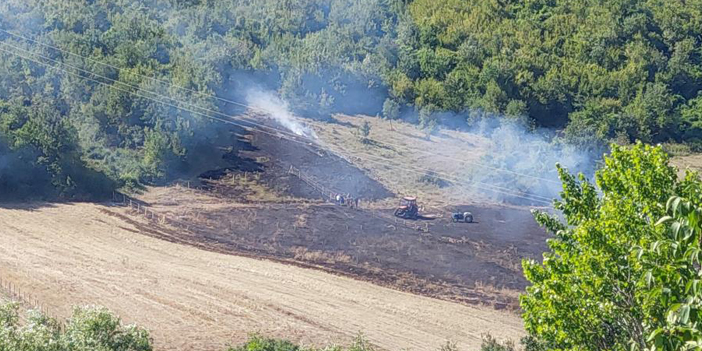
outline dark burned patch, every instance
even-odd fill
[[[389,213],[360,211],[332,205],[311,205],[289,206],[282,205],[239,209],[204,213],[198,218],[171,219],[165,227],[155,221],[148,223],[137,222],[114,211],[104,210],[109,215],[122,218],[143,234],[176,243],[190,245],[210,251],[275,261],[347,276],[412,293],[469,304],[488,304],[498,308],[519,309],[516,298],[478,287],[487,286],[522,290],[527,283],[512,263],[533,255],[521,250],[518,245],[499,245],[465,237],[460,243],[448,241],[432,233],[421,233],[410,227],[394,223]],[[254,209],[259,219],[255,221],[245,220]],[[300,225],[303,216],[307,225]],[[453,227],[453,236],[459,233]]]
[[[256,134],[251,137],[253,145],[260,151],[248,152],[249,151],[239,153],[253,159],[262,158],[271,160],[269,168],[276,167],[285,172],[292,166],[299,170],[306,176],[317,181],[325,186],[328,190],[336,193],[349,194],[353,197],[371,200],[379,200],[396,196],[380,183],[370,177],[363,171],[344,159],[333,154],[310,142],[306,143],[272,136],[265,134]],[[319,194],[315,194],[316,199]]]
[[[341,253],[351,259],[341,262],[332,262],[334,266],[345,265],[349,271],[363,267],[373,271],[393,272],[397,275],[408,274],[421,278],[430,278],[466,291],[478,284],[517,290],[524,289],[526,281],[520,273],[519,263],[523,257],[536,258],[543,249],[545,234],[525,210],[495,209],[473,210],[482,218],[482,222],[473,224],[455,223],[443,218],[428,222],[402,221],[396,222],[390,211],[354,210],[332,205],[302,205],[298,206],[271,206],[256,208],[257,220],[247,222],[242,226],[231,223],[241,223],[252,209],[241,209],[209,212],[202,215],[201,221],[221,243],[260,249],[281,257],[294,257],[299,260],[320,263],[313,259],[321,254],[332,256]],[[310,258],[298,252],[299,247],[308,250]],[[528,245],[529,240],[540,244]],[[512,223],[504,225],[507,219]],[[516,227],[520,230],[511,233]]]
[[[238,136],[230,151],[222,156],[228,166],[204,172],[199,175],[209,189],[215,188],[217,193],[237,198],[241,196],[240,192],[226,189],[226,183],[212,183],[233,174],[256,174],[257,181],[271,189],[285,195],[293,197],[318,200],[328,195],[309,184],[310,178],[319,184],[323,184],[326,192],[340,193],[367,200],[378,200],[396,196],[388,189],[349,162],[329,152],[310,142],[279,137],[266,133],[255,133]],[[291,166],[302,172],[307,181],[303,181],[297,173],[290,173]]]
[[[231,173],[244,172],[254,173],[259,172],[264,172],[265,169],[263,164],[254,159],[245,157],[239,157],[238,151],[231,151],[223,155],[222,158],[232,165],[232,166],[207,171],[200,174],[198,178],[212,180],[218,180]]]

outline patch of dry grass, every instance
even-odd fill
[[[442,207],[450,204],[483,202],[486,198],[477,198],[475,188],[462,184],[477,168],[489,142],[487,139],[474,134],[450,130],[442,130],[427,140],[423,131],[410,124],[397,121],[392,122],[373,117],[336,115],[337,123],[312,122],[312,126],[324,145],[362,169],[397,194],[418,196],[422,202],[430,206]],[[355,132],[365,121],[371,125],[370,139],[374,142],[367,144],[360,141]],[[447,184],[443,187],[425,181],[428,172],[435,172],[440,181]],[[379,204],[385,207],[389,204]]]
[[[702,153],[695,154],[691,154],[682,156],[676,156],[671,159],[671,164],[679,169],[679,175],[684,177],[685,170],[689,170],[698,172],[702,172]]]
[[[296,247],[291,249],[295,259],[298,260],[316,263],[337,264],[347,264],[352,262],[352,257],[342,252],[328,252],[313,250],[311,250],[305,247]]]

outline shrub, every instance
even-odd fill
[[[371,141],[369,137],[371,129],[371,126],[368,121],[364,121],[364,122],[361,126],[358,131],[358,137],[361,142],[365,144],[369,144]]]
[[[107,351],[152,351],[151,340],[147,331],[133,325],[123,326],[119,318],[104,308],[96,307],[77,307],[63,330],[60,323],[36,311],[29,311],[25,322],[20,326],[19,307],[18,303],[11,303],[0,306],[0,350],[27,351],[90,351],[96,350]]]
[[[348,348],[344,348],[337,346],[330,346],[323,349],[309,348],[304,348],[294,344],[286,340],[267,338],[257,334],[253,334],[245,344],[234,348],[231,348],[227,351],[377,351],[365,338],[362,334],[359,334],[354,341]]]
[[[511,341],[505,341],[503,344],[489,334],[483,335],[483,340],[481,346],[481,351],[515,351],[515,344]]]
[[[398,119],[400,116],[400,105],[394,100],[389,98],[384,101],[382,113],[384,118],[389,120]]]
[[[427,171],[425,174],[420,177],[419,177],[418,181],[427,184],[434,185],[440,188],[444,188],[449,186],[452,184],[451,183],[441,178],[436,172],[432,171]]]

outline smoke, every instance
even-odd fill
[[[270,91],[265,91],[258,88],[250,88],[246,94],[246,99],[247,103],[251,108],[269,115],[285,128],[299,136],[313,140],[317,140],[317,135],[309,128],[298,121],[296,116],[291,112],[289,104]]]
[[[470,131],[486,139],[487,143],[482,158],[473,164],[466,166],[465,173],[470,182],[484,194],[499,202],[518,204],[546,205],[553,199],[558,198],[562,185],[558,177],[556,164],[560,164],[572,173],[582,173],[589,178],[594,174],[596,163],[595,154],[566,143],[551,129],[532,129],[525,122],[502,117],[498,118],[493,117],[481,119],[471,124]]]
[[[500,123],[496,125],[479,124],[475,132],[487,138],[489,142],[487,151],[480,161],[485,166],[476,165],[479,170],[473,172],[472,179],[493,188],[502,188],[507,190],[499,194],[498,198],[504,201],[522,203],[529,203],[549,201],[557,197],[562,188],[556,168],[557,163],[566,168],[571,172],[582,173],[589,177],[594,173],[595,163],[593,155],[585,151],[561,141],[553,130],[543,129],[531,130],[521,123],[502,119]],[[505,194],[507,191],[514,194]]]

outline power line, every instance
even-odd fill
[[[266,134],[302,144],[308,145],[308,143],[293,139],[287,138],[283,136],[252,128],[229,120],[225,120],[207,115],[197,111],[154,99],[131,91],[119,88],[101,81],[80,75],[44,62],[39,61],[28,58],[11,51],[0,49],[3,51],[33,62],[51,67],[65,73],[73,75],[83,79],[89,80],[116,90],[137,96],[155,102],[203,116],[209,119],[239,126],[249,130],[254,130]],[[455,182],[473,187],[480,188],[478,185],[483,185],[489,190],[499,193],[501,193],[534,201],[545,203],[547,198],[532,194],[525,195],[512,193],[510,190],[492,185],[478,182],[466,183],[456,179]],[[387,162],[382,162],[367,160],[367,162],[378,164],[387,165]],[[421,175],[422,173],[410,168],[402,168]],[[29,53],[29,51],[3,43],[3,45],[13,47],[21,50]],[[142,89],[137,89],[159,96],[158,94]],[[454,179],[451,177],[439,172],[434,173],[443,175],[447,178]],[[378,156],[360,153],[363,155],[376,158]],[[53,59],[47,58],[49,60],[56,62],[61,63]],[[426,169],[420,169],[424,171],[433,171]],[[45,56],[35,54],[38,56],[46,58]]]
[[[140,87],[111,78],[65,63],[6,43],[3,44],[28,53],[32,55],[35,55],[64,66],[73,68],[80,71],[108,80],[121,85],[144,91],[157,96],[181,103],[172,97],[158,94]],[[274,115],[271,111],[222,98],[209,94],[177,85],[164,80],[159,79],[142,74],[133,72],[128,73],[149,79],[163,84],[210,98],[212,98],[252,110],[261,112],[270,115]],[[296,138],[300,136],[294,133],[285,131],[259,123],[244,118],[228,115],[224,113],[189,103],[184,103],[199,109],[211,113],[232,119],[244,121],[246,123],[251,124],[280,133],[289,135]],[[0,32],[4,32],[10,35],[30,41],[46,47],[78,57],[115,69],[121,73],[124,69],[84,56],[22,36],[0,29]]]
[[[273,114],[272,112],[258,107],[252,106],[199,91],[174,84],[166,80],[160,79],[142,74],[131,72],[130,73],[185,91],[191,92],[203,96],[256,111],[262,112],[266,114]],[[78,54],[72,52],[61,48],[44,43],[28,37],[13,33],[0,28],[0,31],[14,37],[23,39],[49,48],[105,66],[121,72],[125,69],[113,65]],[[556,184],[561,183],[552,179],[545,178],[508,169],[492,166],[491,165],[475,161],[472,161],[472,164],[481,166],[495,171],[513,174],[519,176]],[[216,114],[223,115],[229,118],[236,118],[217,111],[206,109],[209,112]],[[267,129],[276,129],[262,124],[255,124],[254,122],[248,121],[248,122]],[[417,152],[434,156],[430,151],[418,150]],[[385,144],[390,146],[401,147],[400,145],[385,142]],[[106,77],[103,78],[117,82],[116,81]],[[465,165],[465,161],[458,161]],[[197,106],[200,110],[205,108]],[[128,83],[118,82],[121,84],[126,84]],[[290,134],[297,137],[297,134]],[[61,61],[60,64],[65,64]],[[277,132],[281,132],[279,129]]]
[[[82,58],[101,65],[107,67],[114,69],[121,72],[125,69],[110,64],[63,49],[39,41],[31,38],[14,33],[8,31],[0,28],[0,32],[5,33],[11,36],[29,41],[73,56]],[[218,97],[218,96],[210,94],[200,91],[184,87],[173,83],[166,80],[137,73],[134,74],[151,80],[157,82],[171,86],[181,90],[186,91],[222,101],[228,103],[251,109],[256,110],[257,108],[234,101]],[[268,114],[270,112],[260,109],[259,110]]]
[[[190,103],[180,101],[170,96],[157,93],[132,84],[127,83],[74,66],[28,50],[6,43],[1,44],[44,59],[66,67],[69,67],[84,73],[104,79],[123,86],[142,91],[160,98],[164,98],[175,102],[179,104],[184,104],[190,107],[225,117],[230,119],[239,120],[245,123],[254,125],[258,127],[275,131],[277,133],[286,134],[296,138],[300,135],[288,132],[243,118],[233,116],[217,111]],[[113,85],[105,84],[109,86]]]
[[[288,138],[281,135],[268,132],[240,124],[230,120],[226,120],[210,116],[201,112],[197,111],[139,94],[135,92],[119,88],[101,81],[75,73],[47,63],[23,56],[13,51],[0,48],[1,51],[14,55],[26,60],[50,67],[59,71],[76,76],[82,79],[89,80],[107,87],[146,99],[151,101],[199,115],[209,119],[242,127],[249,131],[255,130],[261,133],[266,134],[302,144],[309,145],[308,143],[294,139]],[[479,182],[465,183],[461,181],[456,182],[483,190],[487,190],[546,204],[551,204],[546,199],[551,200],[548,198],[533,194],[527,194],[525,195],[513,193],[507,189]],[[37,54],[29,53],[61,64],[70,67],[55,60]],[[384,165],[388,164],[385,162],[367,160],[366,162]],[[403,169],[419,174],[423,173],[409,167]],[[136,88],[140,91],[144,91],[157,96],[162,96],[144,89]],[[3,43],[1,44],[27,52],[29,51]],[[360,153],[364,155],[374,158],[378,156]],[[438,171],[434,173],[446,176]],[[422,169],[424,172],[434,170]],[[482,189],[479,185],[486,187]],[[168,99],[173,100],[173,98],[167,97]],[[450,176],[446,178],[454,179]],[[85,72],[89,71],[81,70]]]

